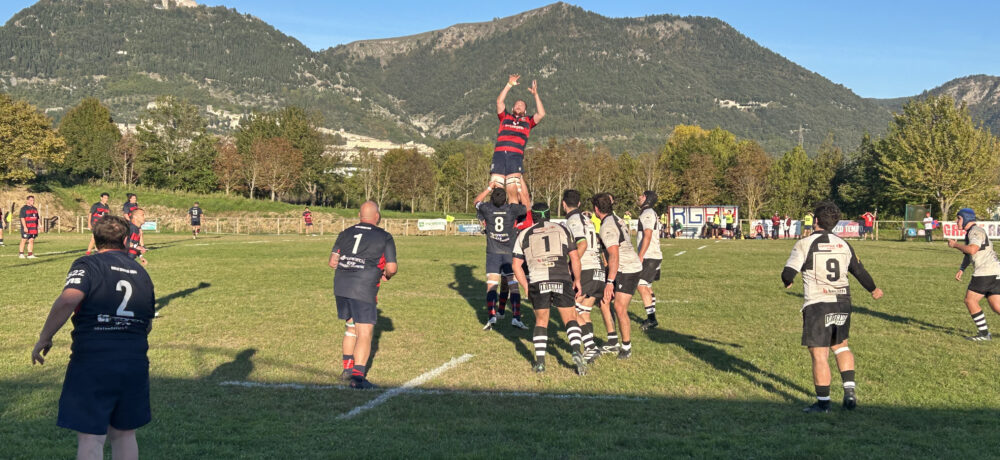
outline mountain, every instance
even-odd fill
[[[910,97],[876,100],[882,106],[893,112],[900,112],[907,101],[913,98],[923,98],[930,96],[949,95],[959,103],[967,104],[973,119],[984,124],[995,135],[1000,134],[1000,77],[985,75],[974,75],[954,79],[935,88],[925,91],[919,95]]]
[[[758,140],[774,154],[797,143],[801,125],[806,148],[818,146],[831,131],[837,144],[852,149],[865,131],[879,133],[886,128],[891,113],[878,101],[865,99],[763,47],[716,18],[663,15],[634,18],[608,18],[562,2],[484,23],[464,24],[406,37],[362,41],[314,52],[259,19],[222,7],[193,6],[186,0],[42,0],[12,17],[0,30],[0,89],[35,103],[56,117],[86,96],[95,96],[110,105],[119,121],[134,122],[143,108],[159,94],[176,94],[208,108],[218,129],[228,129],[241,114],[291,103],[324,113],[326,127],[400,141],[447,138],[490,141],[496,130],[493,102],[511,72],[524,75],[508,99],[509,106],[519,97],[534,105],[525,87],[536,78],[548,115],[535,132],[537,137],[574,137],[608,144],[614,152],[657,149],[676,123],[724,127],[740,136]]]

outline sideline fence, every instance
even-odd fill
[[[201,234],[246,235],[274,235],[313,234],[318,235],[337,234],[358,222],[357,218],[335,217],[314,217],[312,231],[307,231],[306,225],[301,217],[202,217],[201,222]],[[440,229],[428,230],[421,230],[418,222],[438,219],[382,219],[379,226],[392,234],[404,236],[455,235],[481,235],[481,227],[478,221],[468,220],[457,220],[443,225]],[[146,219],[147,225],[156,227],[145,231],[159,233],[183,233],[191,231],[190,220],[185,217],[157,217],[151,216]],[[81,233],[89,232],[89,216],[76,216],[75,225],[65,230]],[[63,230],[57,226],[56,231]]]

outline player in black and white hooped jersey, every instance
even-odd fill
[[[596,345],[594,339],[591,312],[597,300],[603,298],[606,275],[601,257],[599,240],[593,222],[584,216],[579,208],[581,200],[580,193],[575,190],[567,190],[563,192],[562,205],[566,215],[566,227],[572,236],[581,265],[581,273],[580,282],[582,290],[577,293],[575,301],[578,319],[582,332],[582,340],[584,351],[584,357],[588,362],[592,362],[600,355],[600,351]]]
[[[599,235],[607,262],[607,276],[601,308],[605,318],[610,318],[611,314],[609,302],[613,302],[614,314],[618,324],[621,342],[612,339],[611,325],[609,324],[609,342],[601,349],[603,353],[617,353],[619,359],[627,359],[631,357],[631,327],[628,315],[628,306],[638,286],[642,269],[642,264],[631,242],[628,230],[624,221],[613,213],[613,199],[608,193],[599,193],[591,198],[595,213],[601,220]]]
[[[581,267],[579,257],[572,237],[566,227],[549,221],[550,211],[547,203],[535,203],[532,207],[533,226],[520,232],[515,243],[513,270],[518,281],[527,286],[536,321],[533,332],[533,341],[535,352],[535,363],[532,369],[536,372],[544,372],[548,335],[547,330],[550,308],[556,307],[565,325],[569,342],[572,348],[572,359],[579,375],[586,375],[586,363],[581,350],[582,335],[575,308],[575,293],[580,292]],[[528,278],[525,273],[525,264],[528,269]]]
[[[1000,261],[985,230],[976,224],[976,213],[970,208],[964,208],[958,211],[956,221],[958,227],[966,231],[964,244],[952,239],[948,239],[948,246],[956,249],[964,254],[963,261],[954,278],[959,281],[970,263],[974,265],[974,271],[965,296],[965,304],[978,330],[977,334],[965,338],[971,341],[990,341],[991,337],[983,310],[979,305],[980,301],[986,296],[989,305],[995,312],[1000,313]]]
[[[375,323],[377,318],[377,295],[382,281],[387,281],[397,273],[396,250],[393,236],[377,226],[380,221],[380,215],[377,205],[369,201],[362,204],[359,215],[360,223],[346,229],[338,235],[329,260],[329,266],[335,269],[334,291],[339,319],[346,321],[346,329],[343,341],[343,358],[344,367],[341,378],[350,380],[350,387],[357,389],[377,388],[366,379]]]
[[[661,222],[653,207],[658,199],[655,191],[648,190],[638,197],[638,203],[641,209],[638,224],[637,252],[642,265],[639,284],[637,289],[643,302],[647,318],[640,324],[643,331],[659,326],[656,317],[656,296],[652,289],[653,282],[659,280],[663,258],[660,243]]]
[[[97,219],[92,228],[98,253],[76,259],[71,266],[62,292],[53,305],[32,353],[32,362],[43,364],[52,344],[52,338],[71,316],[73,325],[71,351],[59,403],[57,426],[77,431],[78,448],[77,459],[102,459],[105,441],[110,441],[113,458],[139,458],[135,430],[151,422],[148,339],[155,311],[155,298],[153,285],[147,272],[125,253],[125,242],[129,233],[127,221],[121,217],[108,215]]]
[[[504,305],[501,301],[505,291],[509,290],[513,316],[511,325],[522,330],[529,328],[522,322],[520,309],[521,299],[520,289],[512,268],[514,243],[518,233],[515,225],[526,218],[527,209],[524,205],[507,202],[507,193],[502,187],[492,184],[476,197],[475,202],[477,216],[484,227],[487,242],[486,247],[486,274],[487,282],[486,305],[489,317],[482,330],[489,330],[496,326],[498,319],[505,315]],[[531,202],[526,187],[518,189],[522,202]]]
[[[817,402],[806,408],[804,412],[829,412],[831,375],[828,363],[829,354],[832,347],[841,374],[844,390],[843,408],[850,410],[856,408],[855,369],[854,355],[848,347],[848,342],[851,317],[851,299],[848,274],[853,275],[865,289],[869,291],[874,299],[880,299],[883,295],[848,243],[831,232],[840,218],[839,208],[829,200],[817,204],[814,213],[816,219],[815,232],[808,237],[796,242],[781,274],[783,286],[790,288],[797,272],[802,274],[804,295],[802,345],[808,347],[812,360],[812,368],[817,398]]]

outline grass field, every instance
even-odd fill
[[[661,328],[646,334],[633,325],[634,356],[629,362],[602,357],[583,378],[572,373],[564,331],[550,339],[548,372],[540,376],[530,372],[530,331],[515,331],[505,322],[499,331],[483,332],[484,241],[473,237],[398,237],[400,274],[381,289],[376,355],[368,377],[384,390],[358,393],[338,383],[342,323],[335,318],[331,270],[325,265],[334,237],[206,237],[196,241],[177,235],[150,235],[149,271],[156,286],[160,314],[149,337],[154,421],[138,432],[141,455],[147,458],[524,457],[909,458],[989,457],[998,455],[1000,343],[973,344],[962,339],[974,326],[961,302],[966,285],[952,279],[961,256],[941,243],[858,242],[854,247],[886,296],[875,302],[856,283],[851,346],[857,357],[859,410],[807,416],[799,410],[813,401],[808,353],[800,346],[801,286],[785,291],[778,277],[792,243],[768,241],[665,241],[663,279],[656,284]],[[70,324],[59,333],[45,367],[30,366],[30,350],[69,266],[87,244],[86,235],[42,236],[36,248],[38,260],[18,260],[15,247],[0,248],[0,318],[0,458],[71,458],[75,453],[75,436],[54,424],[68,353]],[[467,353],[473,355],[410,391],[392,389]],[[339,417],[390,392],[392,397],[351,419]],[[832,397],[839,409],[839,375],[835,372]],[[300,385],[243,387],[222,382]],[[1000,317],[988,312],[989,323],[1000,328]],[[637,319],[643,308],[637,301],[631,305]],[[597,337],[604,338],[603,325],[597,320]]]

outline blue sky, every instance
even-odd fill
[[[750,38],[801,65],[853,90],[863,97],[892,97],[911,96],[955,78],[972,74],[1000,75],[1000,28],[994,23],[1000,15],[1000,1],[843,1],[835,2],[795,1],[629,0],[599,1],[579,0],[571,3],[605,16],[618,17],[663,14],[710,16],[722,19]],[[315,50],[363,39],[396,37],[443,28],[456,23],[487,21],[545,5],[552,1],[492,2],[446,1],[414,1],[232,0],[198,0],[207,5],[222,5],[255,15]],[[33,4],[34,0],[2,0],[0,4],[0,18],[4,21],[21,9]]]

